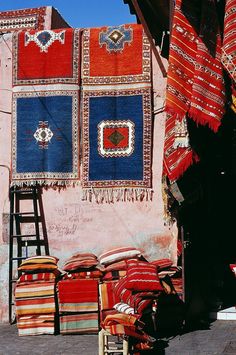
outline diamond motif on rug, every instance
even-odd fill
[[[130,28],[126,28],[123,26],[118,26],[116,27],[108,27],[107,31],[102,31],[99,36],[99,41],[101,48],[104,44],[106,47],[107,51],[111,52],[112,51],[123,51],[125,44],[130,44],[133,40],[133,31],[131,27]]]
[[[38,47],[39,47],[41,52],[47,52],[49,47],[56,41],[58,41],[62,44],[64,44],[65,40],[65,30],[62,31],[57,33],[53,31],[49,30],[42,30],[44,31],[40,31],[33,34],[31,34],[28,32],[25,33],[25,46],[26,46],[31,42],[35,42]]]
[[[40,149],[48,149],[48,145],[50,142],[53,136],[53,133],[48,125],[48,122],[46,121],[39,121],[39,125],[37,129],[34,134],[34,138],[35,138],[38,144]]]
[[[134,149],[134,135],[135,125],[132,121],[128,120],[120,120],[114,121],[103,121],[98,124],[98,151],[101,156],[106,157],[120,157],[129,156],[133,153]]]
[[[123,135],[116,130],[108,137],[111,142],[116,146],[125,138]]]

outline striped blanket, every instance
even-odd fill
[[[73,314],[60,316],[60,333],[63,334],[78,334],[97,333],[98,331],[98,313],[96,312],[88,312],[90,313]]]
[[[52,336],[55,332],[55,315],[56,314],[53,313],[49,314],[32,315],[24,316],[18,316],[17,320],[18,334],[19,336],[34,335],[51,334]]]
[[[98,310],[98,284],[96,280],[81,280],[73,279],[71,280],[62,280],[58,282],[58,292],[59,308],[59,312],[88,312],[88,311],[92,312]]]
[[[17,285],[15,290],[15,294],[16,316],[24,315],[43,314],[53,313],[56,311],[55,304],[55,286],[54,282],[37,283],[36,282],[26,285]]]

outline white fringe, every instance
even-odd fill
[[[38,185],[47,188],[61,188],[74,187],[80,185],[80,183],[79,181],[61,180],[38,180],[22,181],[12,180],[10,186],[11,187],[17,186],[22,188],[23,187],[28,186],[26,187],[36,186]]]
[[[152,201],[153,194],[153,190],[148,188],[117,188],[113,189],[105,188],[88,188],[83,190],[82,201],[87,201],[91,202],[94,201],[99,204],[104,203],[111,203],[123,201],[123,202],[127,201],[131,202],[138,201]]]

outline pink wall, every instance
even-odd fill
[[[106,249],[117,246],[132,245],[141,249],[146,257],[152,260],[157,258],[168,257],[176,261],[176,243],[177,231],[175,226],[165,226],[161,188],[162,163],[165,115],[161,113],[155,116],[154,123],[153,156],[153,187],[154,193],[152,201],[144,202],[119,202],[112,204],[97,204],[93,202],[81,201],[82,191],[80,186],[69,188],[65,191],[45,190],[43,194],[43,199],[51,254],[60,258],[59,266],[63,265],[64,260],[77,251],[90,251],[98,255]],[[0,165],[10,166],[11,136],[11,116],[1,111],[11,112],[11,50],[11,34],[0,38],[0,50],[1,54],[0,73]],[[0,322],[7,321],[8,303],[8,221],[9,215],[8,186],[8,169],[0,166],[0,219],[2,223],[0,223]],[[153,65],[155,110],[163,106],[165,89],[165,84],[154,58]]]

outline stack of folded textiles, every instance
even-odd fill
[[[101,314],[101,327],[108,331],[111,335],[127,336],[131,337],[133,345],[141,346],[145,346],[145,349],[152,349],[156,339],[149,335],[146,331],[147,326],[142,320],[143,313],[144,313],[149,309],[151,313],[153,303],[159,295],[159,294],[163,292],[163,288],[159,279],[156,266],[143,260],[144,258],[139,253],[123,260],[126,265],[126,275],[117,280],[107,281],[100,285],[99,289],[100,293],[102,313]]]
[[[102,278],[103,274],[102,269],[95,254],[89,253],[77,253],[67,260],[64,265],[63,270],[66,272],[62,279],[58,284],[59,315],[60,325],[60,334],[89,334],[98,332],[98,281]]]
[[[160,279],[162,285],[167,293],[173,293],[177,295],[178,295],[179,299],[183,300],[183,286],[182,271],[182,267],[173,265],[173,263],[170,259],[166,258],[164,259],[158,259],[154,261],[149,262],[157,267],[157,269],[158,275]]]
[[[55,286],[57,281],[61,274],[57,266],[58,258],[51,256],[33,256],[24,260],[18,269],[22,273],[17,282],[15,290],[15,299],[16,315],[18,331],[19,336],[30,335],[55,334],[56,330],[56,297]]]
[[[126,276],[127,271],[127,267],[126,260],[131,259],[138,259],[142,258],[142,255],[140,250],[136,248],[128,246],[129,247],[121,247],[109,250],[101,254],[98,258],[99,262],[104,268],[104,272],[103,279],[101,280],[106,281],[117,280],[125,276]]]

